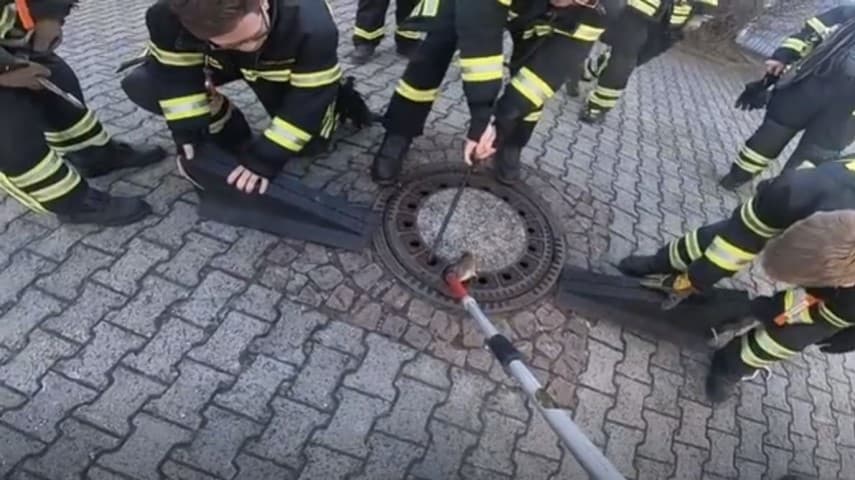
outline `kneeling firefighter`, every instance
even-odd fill
[[[748,182],[765,169],[801,130],[803,135],[784,168],[795,168],[805,161],[819,163],[838,158],[842,150],[855,139],[855,20],[855,6],[849,5],[831,9],[808,20],[801,31],[787,38],[766,62],[767,73],[763,80],[749,84],[736,103],[738,107],[749,109],[767,107],[764,121],[740,150],[727,175],[719,181],[724,189],[733,190]],[[798,65],[788,69],[788,66],[800,61]],[[772,85],[771,96],[767,90]]]
[[[601,41],[610,47],[593,59],[587,59],[581,73],[582,80],[588,81],[596,79],[597,83],[589,95],[579,118],[587,123],[601,123],[609,111],[614,108],[622,95],[634,70],[669,49],[683,38],[685,31],[698,28],[703,22],[709,19],[712,12],[718,5],[718,0],[628,0],[627,7],[617,19],[609,25]],[[567,88],[572,92],[579,89],[571,83]]]
[[[122,168],[144,166],[161,160],[166,153],[159,148],[137,149],[112,139],[92,111],[85,106],[80,85],[75,73],[54,51],[60,42],[64,20],[77,2],[73,0],[0,0],[0,148],[0,188],[29,208],[40,213],[54,213],[62,223],[88,223],[108,226],[128,224],[143,219],[151,209],[142,199],[115,197],[89,187],[84,177],[97,177]]]
[[[718,280],[733,275],[747,266],[761,253],[764,267],[771,279],[797,286],[769,297],[759,297],[751,301],[751,312],[761,325],[732,340],[714,354],[706,385],[708,395],[713,402],[723,401],[741,379],[751,376],[777,362],[791,357],[811,345],[820,343],[823,351],[833,353],[855,350],[855,188],[855,158],[787,171],[759,189],[756,196],[736,209],[730,219],[704,226],[663,247],[653,255],[633,255],[622,260],[617,267],[628,276],[647,277],[646,284],[669,293],[673,304],[692,295],[707,295]]]
[[[146,21],[150,36],[145,55],[132,63],[140,63],[123,79],[122,86],[132,101],[146,110],[163,116],[178,147],[180,169],[204,192],[202,208],[210,201],[224,208],[236,202],[259,215],[218,215],[219,220],[267,230],[274,228],[285,218],[322,228],[323,206],[348,212],[345,200],[331,199],[332,206],[310,192],[309,197],[318,199],[320,210],[298,217],[286,198],[292,198],[287,192],[271,193],[268,188],[289,159],[325,152],[339,119],[350,119],[359,126],[371,122],[370,113],[349,79],[344,84],[337,56],[338,33],[330,8],[323,0],[224,0],[216,3],[203,0],[159,0],[147,10]],[[255,138],[243,114],[217,87],[239,79],[245,80],[273,120],[262,134]],[[212,164],[231,163],[227,171],[211,171]],[[289,235],[300,236],[307,229],[293,228]],[[204,157],[203,151],[217,158],[218,162]]]
[[[372,178],[380,185],[393,184],[401,173],[403,162],[413,139],[420,135],[454,53],[459,49],[463,84],[471,118],[465,141],[464,159],[468,162],[495,154],[497,179],[506,183],[516,182],[520,175],[520,151],[528,141],[546,102],[579,65],[603,30],[607,15],[615,15],[622,8],[622,0],[599,1],[595,0],[425,0],[420,3],[411,18],[412,28],[425,30],[427,35],[399,81],[384,118],[386,134],[372,166]],[[502,97],[496,100],[504,82],[503,31],[510,30],[514,45],[510,66],[512,78]]]

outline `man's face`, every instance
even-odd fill
[[[250,12],[239,21],[232,30],[224,34],[210,38],[210,42],[218,49],[229,50],[237,50],[247,52],[252,52],[258,50],[264,43],[270,31],[270,20],[268,10],[268,1],[261,2],[257,11]]]

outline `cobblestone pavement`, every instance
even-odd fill
[[[18,479],[113,478],[228,479],[585,479],[579,467],[480,345],[480,336],[454,313],[438,310],[412,296],[381,267],[371,252],[345,253],[198,220],[194,211],[195,195],[170,164],[110,177],[96,183],[115,192],[146,194],[157,214],[141,224],[115,230],[58,226],[54,220],[27,213],[9,199],[0,200],[0,475]],[[738,397],[714,410],[704,399],[701,384],[708,357],[605,323],[562,314],[548,301],[499,321],[542,375],[546,370],[555,379],[550,388],[626,476],[633,479],[773,479],[788,471],[825,479],[855,477],[855,417],[851,393],[855,380],[855,357],[826,357],[813,351],[775,370],[771,378],[744,384]],[[577,124],[578,101],[560,96],[552,104],[524,159],[533,169],[527,181],[547,198],[565,227],[571,263],[609,270],[609,263],[636,248],[648,250],[689,227],[720,218],[739,201],[715,187],[735,149],[760,118],[730,109],[735,94],[750,74],[674,52],[638,71],[623,102],[602,128]],[[135,109],[121,94],[113,70],[121,59],[137,54],[145,38],[142,21],[146,0],[90,0],[71,18],[63,51],[82,78],[88,99],[111,130],[124,139],[169,144],[162,123]],[[377,194],[366,172],[381,131],[377,128],[345,136],[335,156],[292,165],[312,184],[365,201]],[[459,86],[452,82],[443,92],[425,136],[417,142],[412,163],[456,159],[466,115]],[[375,109],[384,105],[403,66],[386,40],[376,61],[353,72]],[[332,1],[342,28],[342,55],[350,51],[348,36],[355,2]],[[259,108],[250,106],[248,115],[260,126],[266,121]],[[753,289],[769,289],[762,280],[745,279]],[[240,104],[253,101],[245,91],[235,93]]]

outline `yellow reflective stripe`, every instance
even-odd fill
[[[57,145],[52,146],[53,149],[62,154],[74,152],[93,146],[102,146],[107,144],[110,140],[110,136],[103,128],[98,134],[84,141],[61,146]]]
[[[674,241],[669,244],[669,258],[671,266],[675,269],[679,271],[686,271],[688,267],[681,257],[679,253],[679,241]]]
[[[523,121],[528,122],[538,122],[542,115],[543,110],[538,110],[526,115],[523,119]]]
[[[745,251],[737,247],[726,240],[722,236],[717,236],[706,250],[705,253],[706,258],[722,269],[735,272],[739,270],[753,260],[756,255]]]
[[[434,101],[438,93],[438,89],[421,90],[411,86],[401,78],[396,89],[396,93],[414,102],[426,103]]]
[[[337,116],[335,110],[335,104],[331,103],[326,110],[324,118],[322,124],[321,137],[325,138],[329,138],[332,134],[337,120]]]
[[[767,167],[771,160],[771,159],[764,156],[745,145],[741,148],[735,161],[738,166],[749,173],[758,173]]]
[[[848,322],[833,312],[825,303],[821,303],[819,307],[819,312],[822,317],[829,323],[836,327],[841,328],[846,328],[851,326],[852,324]]]
[[[823,39],[827,37],[831,29],[827,26],[817,17],[813,17],[806,21],[806,25],[812,29],[823,38]]]
[[[800,55],[808,49],[809,45],[804,41],[800,39],[791,37],[784,40],[781,45],[781,48],[785,48],[790,49],[795,51]]]
[[[413,14],[417,16],[433,17],[437,15],[440,0],[421,0],[419,4],[415,8]]]
[[[4,38],[14,27],[17,17],[16,8],[14,2],[11,2],[4,7],[0,13],[0,38]]]
[[[465,82],[484,82],[488,81],[501,80],[503,76],[503,63],[504,57],[500,55],[472,58],[460,58],[460,62],[462,78]]]
[[[4,174],[0,173],[0,189],[4,190],[12,197],[29,209],[38,213],[49,213],[46,209],[28,195],[13,184]]]
[[[756,197],[753,197],[744,203],[740,211],[740,216],[743,223],[747,228],[757,235],[763,238],[772,238],[778,234],[783,230],[771,227],[760,219],[756,214],[753,205]]]
[[[769,360],[765,360],[756,355],[751,348],[749,344],[747,335],[743,335],[741,338],[741,343],[740,358],[745,364],[755,368],[762,368],[775,362]]]
[[[689,15],[679,15],[675,14],[673,15],[672,15],[669,21],[670,25],[678,26],[684,24],[689,19]]]
[[[644,0],[628,0],[627,5],[635,9],[648,16],[654,16],[656,13],[661,2],[657,1],[648,2]]]
[[[687,4],[682,4],[684,5],[675,5],[673,10],[673,14],[677,15],[681,15],[684,16],[690,14],[692,10],[692,6]]]
[[[288,83],[291,80],[292,73],[290,69],[276,70],[267,70],[263,71],[257,70],[253,70],[241,68],[240,71],[242,75],[247,81],[252,82],[258,81],[260,79],[266,80],[272,82]]]
[[[80,183],[81,179],[80,175],[73,169],[69,168],[68,174],[61,180],[49,186],[33,192],[29,195],[35,200],[42,204],[61,197],[67,194],[72,190]]]
[[[582,41],[593,42],[597,41],[602,34],[605,30],[605,29],[584,24],[580,24],[574,31],[570,37]]]
[[[88,110],[80,120],[70,127],[62,131],[50,132],[45,132],[44,135],[48,142],[53,143],[59,143],[74,139],[88,132],[98,126],[98,122],[91,110]]]
[[[511,85],[530,101],[534,106],[538,108],[542,107],[549,98],[554,95],[554,90],[545,82],[531,70],[524,66],[511,81]]]
[[[689,257],[691,261],[697,260],[703,256],[703,252],[700,247],[700,245],[697,234],[697,230],[694,230],[685,236],[686,247]]]
[[[293,72],[291,75],[291,85],[298,88],[315,88],[332,84],[338,81],[342,75],[341,66],[337,64],[329,69],[314,72],[300,73]]]
[[[782,345],[770,336],[768,332],[765,328],[752,330],[751,336],[752,334],[757,344],[763,351],[772,356],[782,360],[786,359],[798,353]]]
[[[50,150],[46,156],[35,166],[28,171],[20,175],[12,177],[8,177],[8,180],[12,182],[16,186],[22,189],[38,183],[44,180],[55,173],[61,168],[63,164],[61,160],[54,150]]]
[[[713,7],[717,7],[719,4],[718,0],[695,0],[699,2],[699,3],[703,3]]]
[[[599,86],[597,86],[590,94],[588,98],[589,102],[604,108],[611,108],[615,106],[622,94],[622,90],[615,89]]]
[[[285,148],[294,152],[299,152],[311,139],[311,135],[298,127],[276,116],[270,126],[264,133],[265,137],[277,144]]]
[[[502,5],[508,7],[510,7],[512,0],[496,0]]]
[[[383,27],[373,31],[368,31],[357,26],[354,29],[354,36],[368,40],[375,40],[380,38],[384,36],[385,32]]]
[[[201,93],[165,100],[161,100],[159,104],[167,121],[177,121],[210,114],[210,104],[206,93]]]
[[[194,66],[202,66],[205,62],[205,57],[202,53],[184,52],[173,52],[162,49],[158,47],[153,42],[149,41],[147,45],[148,50],[151,55],[158,63],[169,66],[189,67]]]
[[[519,14],[511,10],[509,10],[508,13],[508,19],[511,20],[512,20],[518,17],[519,15]]]
[[[395,35],[405,39],[418,40],[422,39],[422,33],[416,31],[404,30],[396,29]]]

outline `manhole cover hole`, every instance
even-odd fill
[[[383,212],[383,222],[374,242],[381,260],[406,286],[428,299],[449,306],[454,306],[440,278],[443,268],[465,251],[475,253],[480,267],[479,277],[470,282],[470,291],[487,312],[504,312],[523,308],[546,295],[557,280],[565,260],[565,247],[562,234],[545,203],[526,186],[509,187],[496,182],[489,172],[473,174],[438,250],[439,261],[430,262],[430,249],[463,174],[461,166],[440,165],[419,168],[411,174],[400,189],[383,194],[374,207]]]

